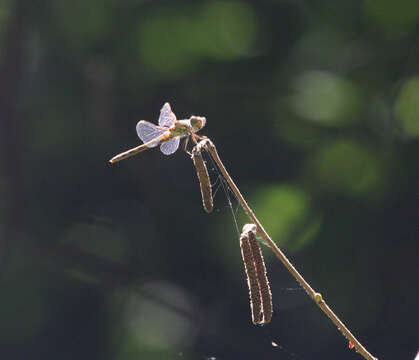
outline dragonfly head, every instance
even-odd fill
[[[203,128],[204,127],[206,122],[206,117],[192,116],[190,118],[190,124],[194,132],[196,132]]]

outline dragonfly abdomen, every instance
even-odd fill
[[[148,147],[144,144],[129,150],[128,150],[113,157],[110,161],[110,163],[114,163],[118,161],[120,161],[136,154],[140,152],[148,149]]]

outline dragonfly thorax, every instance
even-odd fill
[[[171,131],[172,136],[181,136],[181,137],[190,135],[190,134],[193,130],[188,120],[177,120],[169,129],[170,133]]]

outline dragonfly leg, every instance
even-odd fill
[[[199,141],[206,139],[208,139],[208,137],[204,136],[198,136],[200,135],[193,134],[193,139],[196,144],[197,144],[197,143],[196,139],[201,140]]]
[[[200,140],[207,139],[207,137],[205,136],[200,136],[193,133],[191,134],[192,138],[192,139],[197,146],[198,142],[197,139]]]
[[[192,155],[187,149],[187,147],[189,140],[189,136],[187,136],[184,143],[184,150],[189,156],[193,156]]]

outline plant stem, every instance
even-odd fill
[[[302,276],[270,237],[265,230],[249,206],[236,185],[228,173],[221,160],[214,144],[208,138],[201,141],[199,145],[200,147],[204,147],[210,154],[217,164],[218,167],[234,193],[244,210],[256,226],[258,234],[262,237],[267,244],[292,275],[304,289],[307,293],[319,307],[331,320],[337,327],[338,329],[348,341],[352,342],[357,352],[367,360],[378,360],[366,350],[362,344],[358,341],[350,331],[336,315],[327,304],[320,293],[314,291],[310,285]]]

